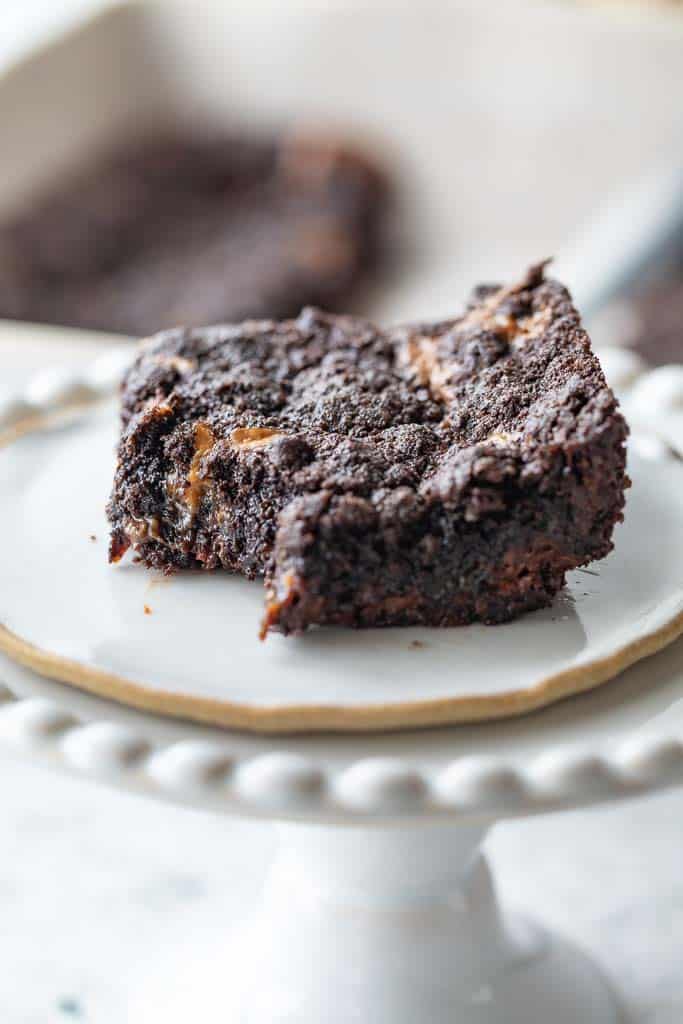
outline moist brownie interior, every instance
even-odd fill
[[[370,278],[381,262],[379,239],[389,191],[382,173],[368,157],[334,137],[292,131],[272,140],[243,136],[203,139],[177,134],[123,146],[104,160],[73,175],[62,187],[32,201],[30,208],[0,226],[0,317],[115,331],[138,336],[178,324],[240,320],[247,317],[295,316],[304,304],[315,303],[330,308],[346,308],[361,284]]]
[[[316,623],[367,626],[421,624],[445,626],[480,620],[494,624],[550,603],[569,570],[607,554],[624,505],[626,426],[566,289],[538,265],[512,287],[479,286],[461,317],[383,330],[364,320],[306,309],[294,320],[166,331],[145,342],[122,387],[122,430],[114,488],[108,508],[112,528],[110,558],[117,562],[131,546],[146,566],[168,571],[219,568],[265,579],[266,607],[262,628],[297,633]]]

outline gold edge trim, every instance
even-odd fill
[[[682,610],[658,629],[593,662],[568,669],[547,678],[527,689],[516,690],[499,697],[487,695],[427,700],[420,702],[342,707],[331,705],[293,705],[274,708],[249,708],[239,704],[172,693],[157,689],[40,649],[0,624],[0,649],[13,660],[44,677],[73,686],[88,693],[140,709],[195,722],[265,734],[292,734],[308,732],[371,732],[472,723],[517,717],[598,687],[640,660],[655,654],[683,634],[683,614]]]

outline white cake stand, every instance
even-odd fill
[[[614,1024],[622,1020],[617,999],[600,972],[579,949],[500,906],[480,844],[496,821],[642,794],[683,781],[683,645],[680,641],[624,672],[616,683],[509,722],[383,734],[258,737],[134,711],[43,678],[1,657],[0,742],[46,763],[148,795],[215,812],[256,816],[279,823],[280,849],[250,923],[216,948],[185,944],[177,963],[130,1008],[130,1024],[162,1020],[167,1024],[423,1024]],[[2,412],[6,422],[83,398],[84,390],[102,388],[115,369],[115,359],[84,382],[65,378],[34,381],[30,393]],[[666,468],[667,450],[653,438],[641,447]]]

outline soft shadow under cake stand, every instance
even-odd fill
[[[278,637],[259,646],[253,632],[261,598],[260,587],[224,577],[158,583],[136,567],[116,571],[106,567],[102,499],[109,477],[116,416],[107,403],[89,403],[106,376],[103,368],[85,381],[62,380],[33,390],[34,421],[23,437],[6,435],[0,458],[0,530],[15,541],[2,554],[0,609],[3,654],[0,658],[0,743],[57,767],[190,807],[276,822],[281,845],[249,923],[209,949],[186,943],[177,964],[139,996],[126,1018],[132,1024],[460,1024],[614,1024],[622,1020],[617,999],[595,964],[575,946],[500,904],[480,844],[496,821],[636,796],[683,781],[683,646],[671,642],[683,627],[683,469],[653,440],[634,446],[631,462],[634,487],[614,554],[591,573],[571,576],[568,598],[509,627],[353,633],[318,632],[297,642]],[[537,662],[582,669],[593,681],[670,643],[595,690],[506,721],[384,732],[261,735],[166,717],[163,711],[213,717],[224,696],[250,714],[278,707],[290,725],[310,708],[318,727],[335,700],[353,727],[386,721],[408,725],[400,709],[425,691],[447,709],[474,687],[521,699],[535,692],[528,675]],[[85,664],[80,684],[141,704],[138,710],[44,677],[44,672],[67,678]],[[3,412],[6,424],[28,423],[31,402],[23,397]],[[144,678],[145,686],[118,692],[112,680]],[[80,411],[46,427],[53,413],[76,406]]]

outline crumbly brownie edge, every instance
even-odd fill
[[[550,605],[565,582],[566,572],[606,556],[613,549],[612,529],[624,516],[626,424],[619,415],[607,421],[597,435],[574,452],[570,463],[558,452],[553,466],[535,486],[509,490],[505,508],[468,522],[467,515],[432,509],[399,528],[401,509],[392,509],[384,530],[355,512],[364,529],[350,534],[344,523],[344,509],[334,509],[341,524],[335,530],[333,513],[325,507],[290,508],[281,518],[268,576],[266,606],[261,635],[273,628],[296,635],[312,625],[332,624],[355,627],[423,625],[454,626],[479,621],[492,624],[508,621],[522,613]],[[541,493],[551,477],[555,481],[550,494]],[[372,513],[367,507],[362,511],[372,521]]]

